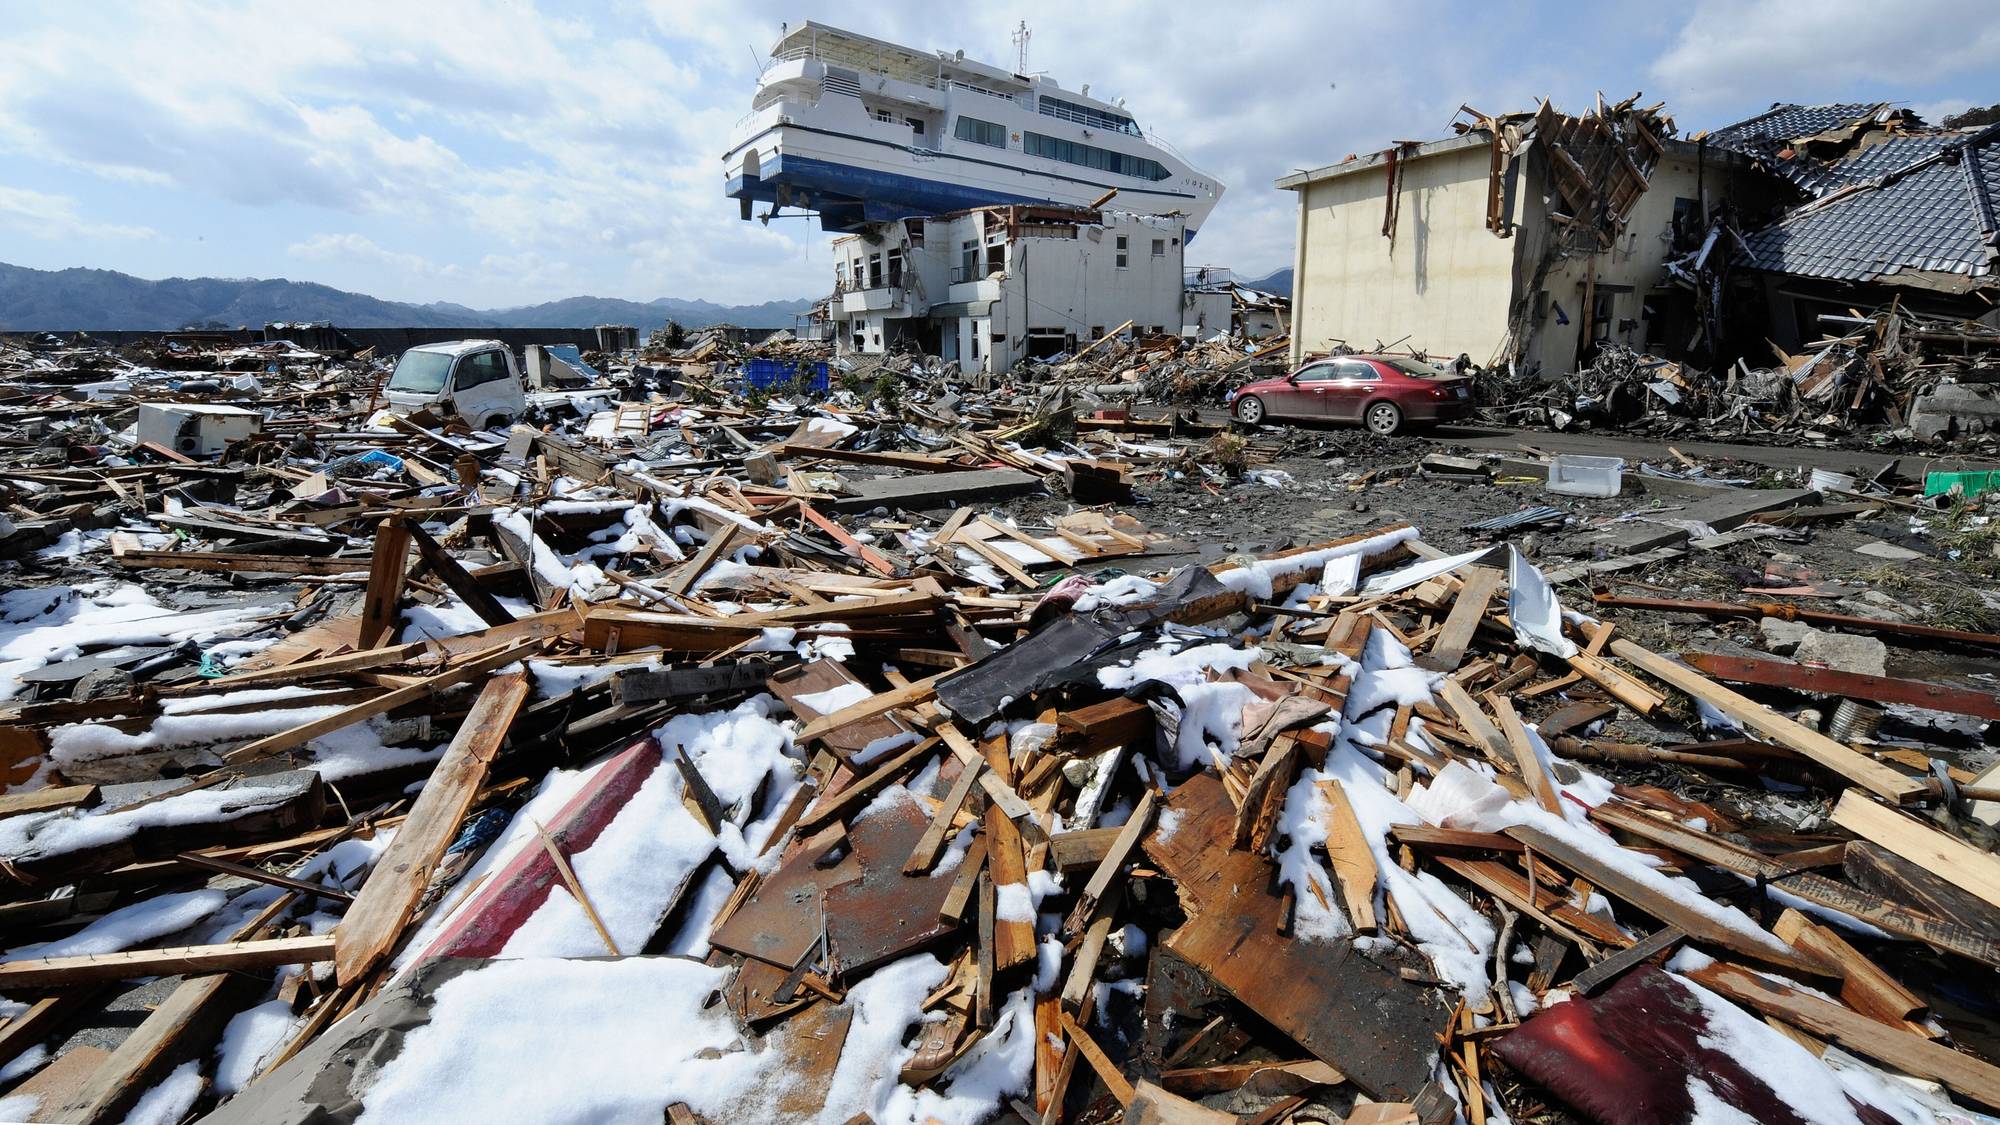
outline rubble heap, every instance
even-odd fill
[[[2000,1071],[1978,1026],[1999,961],[2000,860],[1990,851],[1992,784],[1938,753],[1874,743],[1857,712],[1827,731],[1801,708],[1823,696],[2000,720],[1991,692],[1762,658],[1648,647],[1632,615],[1723,610],[1567,593],[1520,548],[1503,541],[1451,553],[1402,519],[1303,544],[1206,551],[1154,526],[1136,487],[1213,488],[1272,452],[1197,422],[1079,414],[1062,395],[970,395],[921,380],[751,397],[727,369],[682,373],[681,390],[594,388],[600,408],[494,431],[374,411],[365,359],[257,374],[262,436],[203,458],[106,441],[130,402],[29,393],[0,471],[16,519],[43,525],[0,599],[9,676],[0,845],[11,946],[0,962],[7,1116],[258,1121],[400,1120],[1477,1122],[1570,1114],[1593,1121],[1916,1120],[2000,1109]],[[1771,787],[1805,812],[1788,823],[1754,819],[1721,795]],[[2000,636],[1962,631],[1939,640],[1991,654]],[[1484,472],[1448,457],[1406,471]],[[123,1020],[122,1038],[76,1034]]]

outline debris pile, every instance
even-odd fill
[[[550,1120],[1028,1122],[1643,1120],[1912,1121],[2000,1110],[1989,1020],[2000,953],[1994,781],[1957,762],[2000,701],[1980,687],[1849,669],[1862,620],[1838,614],[1766,654],[1664,647],[1651,615],[1800,616],[1771,608],[1566,592],[1622,553],[1717,535],[1820,497],[1717,487],[1709,508],[1589,527],[1610,540],[1546,575],[1514,536],[1579,518],[1548,503],[1470,525],[1489,541],[1452,552],[1398,518],[1303,542],[1193,542],[1165,498],[1286,496],[1309,459],[1197,420],[1078,410],[1064,391],[979,395],[929,376],[754,395],[726,365],[682,376],[683,399],[608,384],[674,357],[603,357],[602,406],[497,429],[378,411],[369,360],[285,359],[247,391],[259,434],[194,454],[52,433],[50,391],[13,404],[0,474],[16,525],[42,524],[0,591],[0,658],[7,672],[0,844],[9,951],[0,956],[0,1117],[74,1121]],[[1406,467],[1359,460],[1339,490],[1456,479],[1491,494],[1515,468],[1414,450]],[[2000,635],[1876,624],[1884,640],[2000,651]],[[1958,733],[1915,744],[1891,737],[1881,712],[1915,707]],[[110,432],[158,377],[133,371],[133,390],[77,403]],[[1135,345],[1110,363],[1183,363]],[[6,360],[61,382],[38,350]]]

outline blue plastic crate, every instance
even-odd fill
[[[798,370],[798,364],[768,359],[752,359],[745,362],[743,368],[745,385],[750,388],[767,390],[791,381]],[[812,365],[813,376],[808,386],[811,390],[824,393],[831,387],[827,363],[821,362]]]

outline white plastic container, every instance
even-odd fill
[[[1558,455],[1549,463],[1547,485],[1549,491],[1571,495],[1605,498],[1617,496],[1622,489],[1622,475],[1624,462],[1622,458],[1578,455]]]

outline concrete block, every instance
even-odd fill
[[[1807,628],[1793,655],[1800,663],[1820,665],[1839,671],[1876,676],[1886,676],[1887,645],[1878,638],[1851,634],[1837,633]]]
[[[774,454],[768,452],[760,452],[745,456],[744,467],[749,478],[753,483],[766,486],[780,486],[785,478]]]

